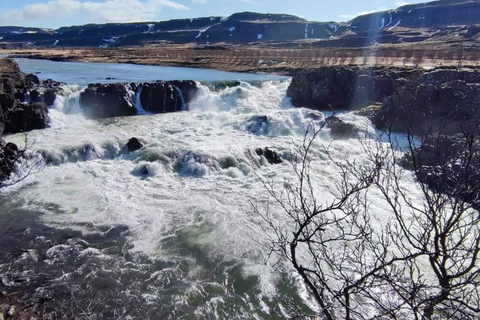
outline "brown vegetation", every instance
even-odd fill
[[[432,67],[439,66],[479,66],[480,54],[479,50],[448,47],[418,48],[411,46],[382,46],[374,48],[316,48],[297,48],[293,49],[252,46],[193,47],[189,46],[152,46],[148,47],[123,48],[39,49],[0,50],[0,54],[8,54],[14,56],[66,61],[108,62],[171,66],[193,67],[244,72],[267,72],[283,74],[292,74],[301,69],[317,68],[322,66],[343,65],[363,65]]]

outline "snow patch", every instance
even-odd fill
[[[400,25],[401,21],[400,19],[396,24],[389,28],[388,30],[391,30]]]
[[[195,38],[196,39],[200,38],[202,35],[204,33],[209,30],[212,26],[210,26],[202,30],[200,30],[198,34]]]
[[[120,38],[118,37],[111,37],[113,38],[103,39],[102,40],[106,42],[114,43]]]
[[[59,40],[55,40],[53,44],[55,46],[58,44]]]
[[[385,26],[385,18],[382,18],[381,26],[380,26],[379,30],[383,29]]]
[[[148,24],[147,27],[148,25],[149,29],[143,33],[149,33],[154,29],[155,25],[153,24]]]
[[[231,32],[233,32],[237,29],[234,27],[233,27],[229,28],[230,33]]]
[[[391,12],[389,12],[390,18],[390,19],[387,25],[384,26],[387,27],[391,25],[393,21],[393,16]]]
[[[334,32],[338,32],[336,31],[338,30],[340,26],[336,24],[332,23],[330,23],[329,26]]]
[[[263,38],[263,34],[257,34],[257,39],[260,40]]]
[[[305,27],[305,39],[308,39],[308,23]]]

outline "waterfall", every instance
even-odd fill
[[[177,91],[178,95],[180,98],[182,103],[182,107],[180,111],[188,111],[188,106],[185,102],[182,91],[176,86],[174,86],[175,90]]]
[[[140,84],[135,94],[134,95],[134,105],[137,111],[137,114],[142,115],[148,114],[148,113],[143,107],[141,100],[141,94],[143,89],[143,85],[141,84]]]

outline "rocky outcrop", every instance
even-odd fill
[[[137,138],[134,137],[130,139],[126,145],[127,149],[129,153],[136,151],[140,149],[144,146],[144,144],[140,142]]]
[[[151,113],[162,113],[184,111],[189,110],[189,104],[192,100],[198,91],[197,84],[193,81],[158,81],[153,83],[133,84],[110,84],[106,85],[98,84],[92,84],[80,95],[80,105],[87,117],[95,119],[102,118],[133,115],[137,114],[140,108]],[[137,106],[138,103],[142,104]]]
[[[271,164],[278,164],[282,163],[282,161],[278,154],[273,150],[269,149],[271,148],[265,147],[267,148],[257,148],[255,151],[257,155],[265,157],[267,161]]]
[[[48,109],[45,103],[40,102],[36,102],[26,103],[15,102],[13,108],[9,109],[7,113],[7,120],[5,123],[5,132],[8,133],[24,132],[37,129],[43,129],[47,127],[48,121]]]
[[[37,76],[32,74],[25,74],[20,71],[18,66],[12,59],[0,59],[0,123],[4,123],[5,133],[14,133],[38,129],[42,129],[48,127],[48,110],[47,105],[54,103],[57,94],[61,89],[61,83],[50,80],[44,81],[39,80]],[[46,106],[43,101],[47,102]]]
[[[306,107],[318,110],[346,110],[355,109],[366,106],[374,102],[380,102],[394,93],[394,89],[408,81],[407,79],[418,77],[420,72],[408,69],[386,68],[333,67],[323,67],[318,69],[302,71],[293,77],[287,92],[287,96],[291,98],[294,105],[300,107]]]
[[[345,139],[357,137],[359,131],[357,127],[351,123],[347,123],[339,118],[335,116],[330,117],[326,118],[326,127],[330,129],[330,135],[332,139]]]
[[[141,102],[144,109],[149,112],[156,113],[161,113],[183,111],[188,110],[188,104],[194,97],[198,90],[195,81],[159,81],[151,84],[146,83],[142,85],[141,98]]]
[[[423,142],[422,146],[416,149],[411,153],[403,157],[402,165],[408,169],[414,169],[414,162],[418,178],[435,190],[441,192],[460,198],[471,203],[475,208],[480,209],[480,142],[478,133],[478,129],[468,131],[467,134],[441,135],[435,135]]]
[[[87,89],[80,95],[80,105],[84,112],[85,116],[96,119],[99,118],[104,118],[122,116],[128,116],[138,114],[132,101],[131,94],[126,85],[120,84],[114,84],[102,85],[89,85]]]
[[[383,129],[406,132],[407,128],[413,132],[420,133],[433,128],[440,129],[449,134],[459,132],[459,125],[477,121],[480,117],[480,73],[478,69],[467,69],[459,70],[450,68],[441,68],[429,71],[408,69],[390,68],[363,68],[325,67],[316,70],[304,71],[293,77],[292,81],[287,93],[292,99],[293,105],[301,107],[307,107],[318,110],[358,110],[368,105],[377,104],[382,104],[381,108],[362,109],[361,113],[368,116],[378,128]],[[448,125],[444,125],[448,118]]]
[[[0,187],[4,186],[4,182],[8,179],[15,170],[16,163],[21,156],[21,152],[16,145],[12,143],[8,143],[4,145],[0,143]]]
[[[376,115],[372,117],[372,121],[378,128],[404,132],[408,130],[414,133],[424,133],[432,130],[441,131],[445,134],[453,134],[461,131],[461,127],[480,122],[480,73],[474,70],[461,72],[457,72],[453,70],[441,70],[425,73],[419,81],[410,81],[395,89],[394,93],[384,100],[382,107]]]

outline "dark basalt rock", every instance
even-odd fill
[[[128,116],[138,114],[131,100],[130,94],[124,84],[109,84],[107,85],[90,85],[80,96],[80,105],[87,117],[95,119],[102,118],[122,116]]]
[[[39,79],[36,75],[32,74],[29,74],[25,76],[25,80],[33,83],[37,85],[41,84]]]
[[[15,102],[14,107],[6,112],[5,133],[12,133],[23,132],[38,129],[43,129],[47,127],[48,121],[48,109],[45,103],[36,102],[30,103],[23,103]]]
[[[4,123],[0,122],[0,147],[3,147],[5,143],[4,138],[3,140],[3,135],[5,128],[5,127]]]
[[[138,114],[133,101],[132,92],[138,92],[140,89],[140,101],[144,110],[153,113],[177,112],[179,111],[188,110],[188,104],[194,97],[198,91],[197,84],[193,81],[158,81],[154,83],[132,84],[110,84],[106,85],[98,84],[90,84],[88,88],[80,95],[80,105],[85,111],[86,116],[93,118],[101,118],[133,115]]]
[[[184,111],[189,109],[188,105],[192,100],[198,91],[197,84],[193,81],[160,81],[150,84],[143,84],[143,88],[141,94],[142,105],[147,112],[160,113]]]
[[[441,68],[429,71],[408,69],[390,68],[361,68],[326,67],[315,70],[303,71],[294,76],[287,93],[292,98],[292,102],[295,106],[304,107],[320,110],[333,110],[337,109],[354,110],[374,104],[382,104],[382,108],[371,108],[357,111],[369,117],[379,129],[406,132],[407,128],[415,133],[421,133],[433,128],[439,130],[441,126],[445,133],[455,133],[460,131],[460,124],[468,123],[480,117],[480,72],[476,69],[465,69],[461,70],[445,68]],[[447,126],[443,126],[446,119],[451,119]]]
[[[331,129],[330,133],[332,139],[344,139],[353,138],[357,136],[359,131],[353,124],[347,123],[335,116],[331,116],[326,119],[327,124],[326,126]]]
[[[256,154],[260,156],[264,156],[270,164],[279,164],[283,162],[276,152],[267,147],[263,149],[262,148],[258,148],[255,150]]]
[[[463,134],[457,134],[448,136],[444,135],[435,135],[423,142],[422,146],[413,151],[413,154],[408,154],[404,156],[401,162],[402,166],[413,171],[413,159],[417,166],[418,178],[424,182],[433,189],[440,192],[459,197],[473,204],[477,209],[480,208],[480,159],[478,133],[476,134],[471,130],[466,130],[471,134],[468,138],[473,140],[467,140]],[[468,171],[465,166],[466,162],[468,158]],[[459,163],[457,159],[464,159],[463,162]]]
[[[461,126],[480,120],[480,84],[476,83],[467,83],[461,80],[446,80],[446,82],[435,82],[428,80],[421,83],[409,82],[403,86],[399,87],[393,95],[385,99],[382,107],[378,113],[373,117],[372,121],[378,128],[405,132],[409,130],[414,133],[424,133],[432,130],[437,131],[441,130],[445,134],[453,134],[461,131]],[[455,74],[453,72],[450,77],[454,79]]]
[[[14,143],[8,143],[4,146],[0,147],[0,186],[2,186],[2,182],[9,178],[14,171],[16,162],[20,156],[19,149]]]
[[[13,133],[37,129],[41,129],[47,127],[48,117],[48,110],[43,102],[46,101],[49,105],[53,104],[57,94],[61,91],[61,84],[52,80],[40,81],[36,75],[30,74],[26,75],[20,71],[17,64],[12,59],[0,59],[0,70],[2,70],[0,77],[0,120],[5,126],[5,133]],[[24,103],[29,95],[31,103]]]
[[[44,101],[47,106],[52,106],[54,103],[56,99],[57,95],[56,90],[52,89],[49,89],[45,91],[44,96]]]
[[[36,90],[32,90],[30,93],[30,98],[32,102],[41,102],[41,98],[40,93]]]
[[[137,138],[133,137],[128,142],[126,146],[129,153],[132,152],[136,151],[140,149],[144,146]]]
[[[381,68],[335,67],[323,67],[318,69],[299,72],[293,77],[290,85],[287,91],[287,96],[292,97],[292,104],[298,107],[307,107],[318,110],[344,110],[357,109],[368,105],[374,102],[381,102],[387,97],[394,93],[395,88],[407,81],[405,78],[410,78],[418,76],[418,72],[409,69]]]

